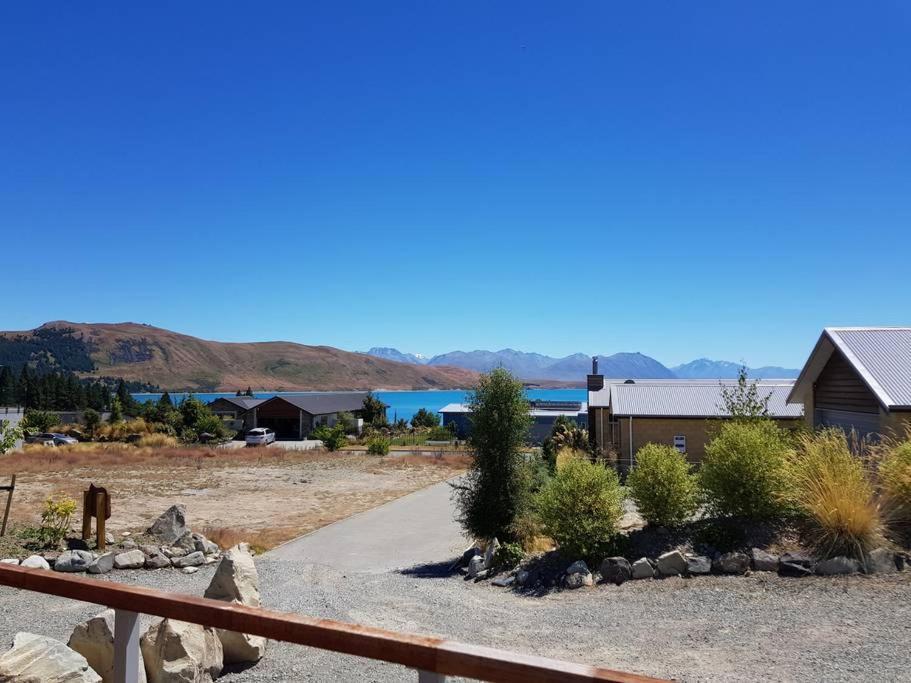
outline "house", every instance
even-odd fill
[[[302,440],[308,437],[312,430],[321,425],[333,426],[337,422],[339,413],[348,412],[358,420],[358,428],[362,423],[364,401],[368,392],[337,392],[294,395],[281,395],[270,398],[249,409],[252,414],[252,427],[263,427],[272,428],[280,439]]]
[[[635,454],[647,443],[667,444],[684,453],[689,461],[697,464],[704,457],[706,445],[721,422],[732,417],[725,407],[724,391],[736,386],[736,380],[611,380],[595,374],[589,376],[588,420],[590,437],[594,445],[604,453],[616,453],[618,467],[625,471],[635,464]],[[785,427],[798,427],[802,416],[802,405],[786,402],[793,386],[793,380],[762,380],[755,383],[760,396],[767,401],[769,417]]]
[[[788,400],[804,405],[805,418],[812,428],[835,426],[869,440],[876,440],[882,436],[903,434],[911,425],[911,328],[865,327],[830,327],[824,329],[794,385]]]
[[[532,425],[529,431],[529,442],[536,444],[540,444],[549,436],[558,417],[563,416],[575,421],[580,427],[585,428],[587,423],[587,407],[584,402],[531,400],[529,413],[532,418]],[[470,431],[470,408],[467,404],[459,403],[453,403],[447,405],[438,411],[442,416],[442,426],[449,428],[451,424],[453,429],[458,438],[466,438]]]
[[[212,401],[208,405],[215,415],[221,418],[229,429],[242,434],[251,429],[255,426],[253,409],[267,400],[244,396],[236,397],[221,397]]]
[[[14,427],[20,423],[24,418],[25,409],[18,407],[0,407],[0,425]],[[23,446],[21,438],[15,442],[12,450],[18,450]]]

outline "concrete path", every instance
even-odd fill
[[[451,562],[469,543],[461,534],[461,529],[454,519],[455,513],[451,500],[451,488],[446,481],[397,499],[372,510],[352,516],[282,545],[268,552],[264,557],[274,560],[290,560],[306,564],[321,564],[343,571],[377,574],[400,569]]]

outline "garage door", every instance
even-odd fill
[[[300,423],[299,419],[279,417],[258,417],[257,422],[257,427],[266,427],[272,429],[276,434],[277,438],[282,439],[289,439],[296,440],[300,439]]]
[[[880,426],[879,415],[874,413],[866,413],[821,409],[816,409],[815,414],[815,420],[816,426],[825,426],[840,427],[847,433],[856,432],[858,437],[871,441],[875,441],[879,439]]]

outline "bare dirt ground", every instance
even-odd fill
[[[17,483],[10,520],[15,524],[35,524],[39,519],[42,505],[47,496],[65,494],[80,503],[77,515],[81,515],[81,493],[90,483],[106,487],[112,496],[112,516],[106,527],[114,533],[143,531],[164,510],[177,502],[186,506],[189,526],[222,541],[248,540],[264,549],[437,482],[451,478],[465,469],[463,457],[406,457],[384,458],[359,454],[318,451],[288,451],[280,449],[140,449],[130,446],[98,449],[33,448],[0,460],[0,483],[17,472]]]

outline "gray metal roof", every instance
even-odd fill
[[[809,390],[836,347],[841,352],[886,409],[911,409],[911,327],[830,327],[825,329],[810,357],[803,369],[792,394],[792,399]]]
[[[219,398],[235,405],[243,410],[249,410],[257,406],[268,399],[260,399],[249,397],[219,397]],[[215,402],[214,400],[209,405]]]
[[[724,408],[723,388],[737,386],[735,381],[644,381],[636,380],[635,383],[621,383],[606,384],[603,390],[590,393],[590,405],[597,407],[611,407],[612,414],[620,417],[629,416],[709,418],[726,417],[730,415]],[[787,404],[787,397],[793,385],[791,381],[757,381],[756,385],[760,396],[768,399],[769,415],[774,418],[800,418],[804,412],[801,404]]]
[[[571,417],[576,417],[587,412],[587,404],[580,401],[578,410],[572,410],[564,408],[550,409],[539,407],[533,407],[529,410],[529,414],[533,417],[555,417],[561,415]],[[463,403],[451,403],[436,411],[442,414],[467,414],[471,412],[470,406]]]
[[[363,404],[368,392],[342,392],[332,393],[326,392],[303,395],[284,395],[273,397],[267,401],[283,400],[312,415],[320,415],[341,412],[351,412],[363,409]]]

